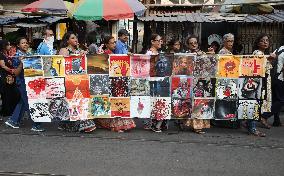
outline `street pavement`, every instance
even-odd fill
[[[4,121],[0,122],[0,176],[4,175],[11,176],[58,175],[86,176],[84,175],[115,176],[172,176],[176,175],[181,176],[222,176],[244,176],[248,175],[267,176],[284,176],[284,127],[275,127],[269,130],[258,128],[268,135],[264,138],[248,136],[245,129],[237,129],[215,128],[208,129],[206,134],[199,135],[195,134],[188,130],[182,131],[178,131],[171,123],[170,130],[162,133],[158,133],[142,130],[140,121],[138,124],[139,128],[126,133],[116,133],[103,129],[99,129],[90,134],[79,133],[61,132],[56,129],[56,124],[50,123],[43,124],[47,131],[43,133],[37,133],[30,131],[31,124],[26,119],[20,129],[12,129],[8,128],[4,125]],[[283,114],[280,119],[284,122]]]

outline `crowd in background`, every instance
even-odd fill
[[[23,71],[23,64],[21,60],[26,56],[32,55],[27,39],[23,37],[18,39],[16,49],[11,47],[10,42],[4,39],[0,41],[0,67],[1,78],[0,87],[2,103],[1,115],[10,117],[4,122],[8,127],[15,128],[19,128],[25,115],[29,117],[29,112],[28,101],[25,82]],[[96,43],[96,33],[92,32],[88,34],[84,43],[80,43],[75,33],[69,31],[64,35],[59,48],[54,46],[54,31],[48,28],[43,32],[44,39],[38,46],[34,53],[41,55],[60,55],[67,56],[75,54],[131,54],[131,50],[128,46],[129,34],[127,30],[123,29],[118,31],[118,40],[111,36],[105,36],[101,43]],[[262,106],[260,122],[262,126],[269,129],[271,127],[267,120],[269,117],[274,116],[273,126],[281,126],[279,115],[284,102],[284,81],[283,74],[284,46],[269,54],[269,49],[271,44],[270,37],[264,33],[255,39],[253,55],[268,55],[268,62],[266,65],[266,81],[268,82],[267,101],[264,101],[265,106]],[[229,33],[223,36],[223,42],[212,41],[207,51],[201,51],[200,44],[197,36],[191,35],[186,38],[184,43],[180,40],[176,38],[171,39],[167,44],[159,34],[152,34],[149,42],[149,46],[143,53],[149,55],[157,55],[162,52],[177,53],[193,53],[200,55],[207,53],[212,54],[233,54],[233,48],[235,39],[233,34]],[[58,122],[58,129],[70,131],[92,132],[98,126],[118,132],[122,132],[127,131],[136,127],[134,119],[114,118],[116,119],[107,119],[85,120],[75,122],[65,121]],[[186,120],[174,120],[174,122],[181,130],[188,126],[194,132],[200,134],[204,133],[204,128],[210,128],[210,125],[221,126],[233,126],[237,128],[244,125],[248,130],[249,134],[263,137],[266,135],[257,129],[255,120],[247,120],[243,122],[237,121],[230,121],[225,123],[212,120],[192,119]],[[156,132],[161,132],[168,129],[169,120],[163,120],[143,119],[144,128]],[[44,131],[41,124],[33,122],[31,130],[39,132]]]

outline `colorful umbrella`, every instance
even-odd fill
[[[139,16],[143,15],[146,9],[144,5],[140,2],[137,0],[80,0],[72,12],[75,19],[80,20],[99,20],[103,19],[108,20],[115,20],[129,18],[133,18],[135,13],[138,17]]]
[[[63,0],[39,0],[34,2],[30,4],[29,4],[21,9],[21,11],[26,12],[39,12],[54,13],[66,13],[68,9],[67,8]]]

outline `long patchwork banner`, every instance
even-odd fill
[[[242,56],[230,55],[206,55],[198,56],[191,54],[177,53],[179,54],[162,54],[154,56],[140,55],[94,55],[65,57],[61,56],[35,56],[24,59],[24,73],[31,117],[36,122],[47,122],[68,120],[73,121],[100,118],[113,118],[117,117],[128,118],[151,118],[159,120],[164,119],[186,119],[190,118],[226,120],[237,119],[258,119],[262,101],[265,97],[266,84],[265,75],[266,60],[265,56],[246,55]]]

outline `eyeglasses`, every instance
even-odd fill
[[[233,43],[235,41],[233,40],[226,40],[226,42],[229,42]]]
[[[197,45],[199,43],[195,42],[189,42],[190,45]]]
[[[157,39],[153,41],[163,42],[163,40],[161,39]]]
[[[268,43],[269,41],[269,39],[262,39],[258,42],[266,43],[264,42]]]

